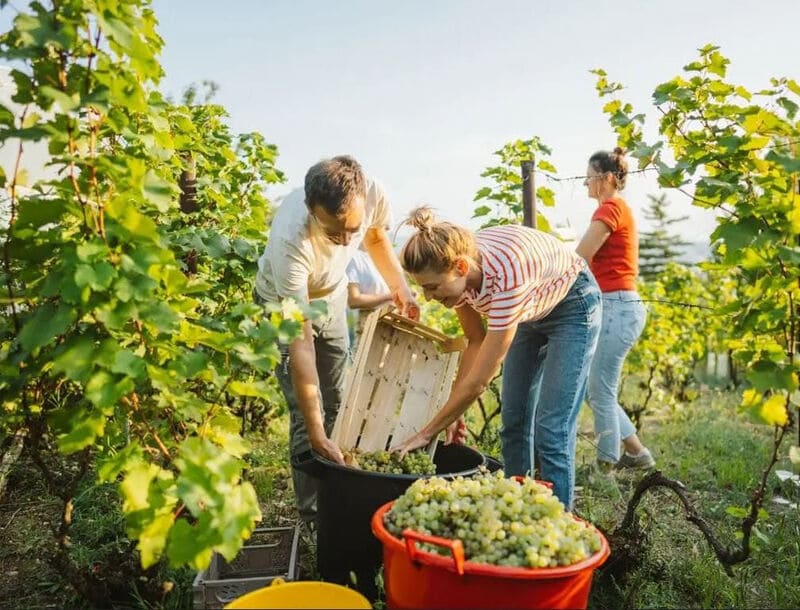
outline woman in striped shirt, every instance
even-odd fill
[[[407,222],[418,230],[402,248],[400,259],[405,270],[420,284],[427,299],[435,299],[448,307],[455,308],[468,343],[449,398],[435,416],[417,433],[395,448],[405,452],[425,445],[447,427],[452,435],[460,417],[486,388],[503,363],[501,443],[506,475],[532,474],[535,455],[539,461],[541,478],[553,482],[555,495],[571,510],[573,503],[577,417],[584,396],[589,366],[596,346],[601,320],[601,300],[599,288],[584,259],[555,237],[530,228],[514,225],[492,227],[474,232],[447,222],[436,222],[430,208],[417,208]]]

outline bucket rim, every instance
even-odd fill
[[[480,463],[472,467],[450,473],[418,474],[401,474],[374,472],[336,463],[324,457],[312,450],[309,451],[313,459],[325,466],[336,470],[357,476],[388,478],[401,481],[414,481],[421,478],[430,478],[434,477],[445,478],[450,478],[472,474],[479,468],[486,465],[486,459],[484,454],[478,450],[467,445],[458,445],[469,452],[474,453],[476,458],[480,458]]]
[[[267,586],[247,592],[228,603],[224,608],[228,609],[265,608],[264,598],[277,591],[279,595],[295,591],[299,593],[304,592],[308,593],[310,588],[313,592],[322,592],[330,595],[343,596],[348,599],[342,600],[348,605],[321,605],[320,608],[371,608],[369,601],[364,595],[353,589],[340,584],[321,581],[286,581],[282,579],[277,579]],[[268,606],[277,608],[282,606]]]
[[[463,574],[509,578],[517,580],[536,580],[566,578],[588,570],[593,570],[603,564],[610,554],[608,542],[602,532],[591,523],[572,514],[573,519],[587,524],[595,529],[601,540],[601,548],[589,557],[578,562],[567,566],[532,568],[501,566],[474,562],[467,560],[463,562]],[[408,555],[405,544],[389,532],[384,525],[384,517],[396,501],[392,500],[384,504],[374,513],[371,523],[373,533],[386,548]],[[458,573],[456,563],[452,557],[443,556],[417,549],[414,561],[453,572]]]

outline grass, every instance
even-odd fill
[[[49,562],[55,551],[53,529],[60,520],[60,502],[50,496],[32,466],[22,458],[15,466],[7,493],[0,505],[0,536],[3,540],[0,551],[0,608],[89,608],[88,604],[77,596],[69,584]],[[114,599],[120,600],[120,607],[135,609],[154,608],[141,599],[140,591],[147,586],[168,586],[172,590],[157,607],[167,610],[190,607],[191,603],[191,574],[189,570],[173,570],[162,566],[143,572],[139,566],[139,557],[127,536],[116,490],[112,485],[91,485],[89,476],[75,497],[73,513],[73,524],[70,531],[70,557],[79,570],[90,571],[106,584]]]
[[[629,607],[667,607],[800,608],[800,515],[797,510],[784,510],[769,502],[777,480],[772,474],[765,507],[770,515],[756,526],[764,539],[754,537],[752,558],[734,568],[734,578],[728,577],[697,529],[686,521],[682,506],[670,491],[657,491],[646,496],[638,511],[645,527],[650,541],[641,564],[630,571],[624,581],[616,581],[609,575],[597,572],[589,608],[606,609]],[[645,418],[640,436],[656,455],[659,469],[667,476],[684,482],[699,512],[711,523],[719,538],[729,545],[736,545],[740,520],[728,514],[729,507],[746,507],[770,453],[772,432],[768,427],[752,424],[736,413],[736,394],[709,389],[693,404]],[[622,520],[629,498],[644,473],[618,472],[609,477],[594,474],[595,449],[592,440],[590,414],[586,408],[581,414],[578,450],[578,512],[609,532]],[[257,441],[256,455],[276,460],[263,468],[275,475],[285,466],[285,427],[269,434],[266,440]],[[275,477],[266,476],[257,486],[261,498],[271,498],[263,505],[264,514],[285,514],[287,504],[291,507],[291,489],[287,486],[276,491]],[[485,450],[496,455],[496,429],[487,433]],[[777,468],[791,469],[785,456]],[[313,554],[313,545],[307,545],[306,551]],[[788,441],[782,451],[788,453]],[[313,556],[303,561],[313,562]],[[313,567],[306,572],[313,575]]]
[[[776,491],[798,503],[800,493],[790,485],[781,487],[774,474],[770,479],[766,502],[767,518],[759,522],[751,558],[734,568],[734,577],[727,576],[698,530],[685,519],[682,507],[671,491],[658,490],[645,496],[638,512],[647,540],[640,558],[622,578],[600,569],[596,574],[589,606],[599,610],[636,607],[689,608],[723,607],[734,608],[800,608],[800,512],[770,502]],[[664,475],[683,482],[697,508],[725,544],[736,545],[740,519],[729,514],[730,507],[745,507],[768,458],[772,437],[771,428],[754,425],[736,414],[735,395],[708,389],[699,400],[678,410],[644,417],[641,438],[654,454]],[[0,508],[0,608],[85,607],[45,560],[52,547],[51,527],[58,517],[58,505],[49,498],[29,465],[20,460]],[[136,556],[125,534],[114,488],[86,486],[76,500],[72,555],[80,565],[109,571]],[[283,526],[295,523],[287,445],[288,423],[285,416],[249,439],[253,446],[247,474],[258,494],[263,515],[262,526]],[[588,408],[580,416],[576,511],[610,533],[621,520],[628,501],[643,473],[629,471],[600,476],[593,468],[595,453]],[[137,600],[136,581],[124,607],[139,609],[158,607],[168,609],[191,608],[192,570],[169,570],[153,576],[174,583],[174,590],[159,607]],[[301,538],[300,569],[301,579],[317,579],[314,537],[304,530]],[[778,468],[791,469],[785,456],[791,440],[797,437],[796,429],[786,441]],[[496,453],[496,430],[487,436],[487,452]]]
[[[252,483],[256,491],[262,513],[261,527],[277,527],[293,525],[297,522],[288,456],[288,415],[270,423],[263,434],[250,434],[248,437],[252,450],[247,459],[250,466],[246,474],[247,479]],[[317,580],[319,576],[316,566],[316,537],[304,526],[300,531],[299,559],[298,563],[300,578],[306,580]]]
[[[657,490],[648,494],[638,510],[649,541],[645,555],[621,583],[601,572],[596,577],[590,604],[594,608],[649,607],[671,607],[800,608],[800,514],[797,509],[785,510],[769,501],[778,479],[771,475],[765,506],[769,516],[758,523],[751,558],[734,568],[734,577],[727,576],[699,531],[685,519],[683,507],[671,490]],[[700,400],[676,414],[665,414],[645,421],[641,436],[657,457],[659,469],[667,476],[684,483],[698,511],[712,526],[718,539],[731,546],[739,546],[740,519],[729,514],[730,507],[746,507],[769,458],[772,442],[771,428],[751,424],[736,412],[734,395],[711,391]],[[583,433],[579,446],[579,484],[582,489],[575,509],[609,532],[620,522],[632,493],[643,474],[621,472],[609,477],[595,476],[589,465],[594,458],[594,449],[588,436],[591,425],[583,413],[582,422]],[[778,468],[789,469],[787,442]]]
[[[47,499],[42,486],[32,477],[27,477],[23,483],[20,468],[15,468],[11,474],[9,485],[0,505],[0,537],[3,541],[0,547],[0,608],[47,607],[62,607],[65,587],[59,580],[57,575],[43,559],[43,550],[48,548],[52,537],[49,531],[51,521],[56,518],[58,509],[56,503]]]

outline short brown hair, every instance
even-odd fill
[[[404,224],[409,224],[418,230],[409,238],[402,248],[400,255],[400,261],[404,270],[409,273],[421,273],[427,271],[439,273],[451,270],[459,257],[465,257],[477,263],[478,251],[473,233],[467,229],[448,222],[437,222],[431,207],[423,206],[413,210]]]
[[[305,177],[305,200],[308,207],[322,206],[330,215],[339,216],[355,197],[366,197],[366,183],[361,166],[352,156],[342,155],[320,161],[308,170]]]
[[[593,154],[589,160],[589,165],[596,171],[601,174],[610,173],[615,177],[617,191],[624,189],[628,172],[628,165],[625,156],[625,152],[621,147],[616,147],[612,152],[604,151],[599,151]]]

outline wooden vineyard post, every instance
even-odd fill
[[[521,162],[522,191],[523,193],[523,224],[528,227],[537,228],[536,200],[534,174],[535,162],[533,159]]]

